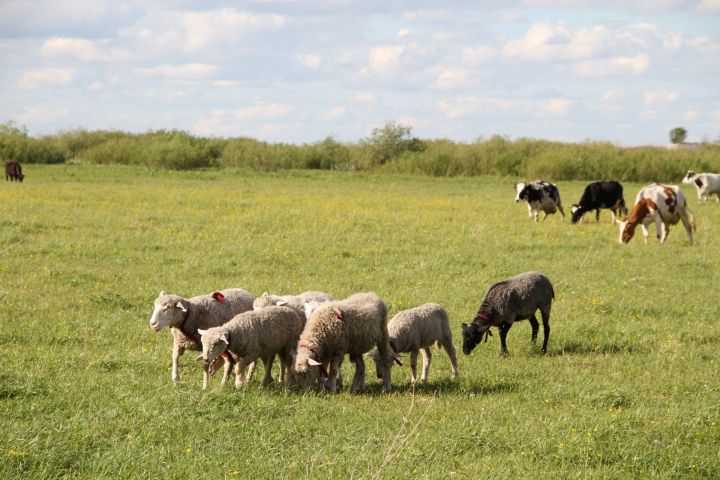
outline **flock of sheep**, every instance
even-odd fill
[[[272,295],[265,293],[256,298],[243,289],[228,289],[190,298],[160,292],[154,303],[150,326],[155,332],[169,326],[173,337],[172,382],[179,382],[179,359],[186,350],[203,351],[197,358],[203,362],[203,389],[208,389],[210,374],[223,366],[222,384],[226,383],[234,367],[236,389],[240,389],[252,379],[258,358],[264,363],[263,387],[272,382],[272,367],[276,356],[280,358],[279,382],[301,389],[319,388],[334,393],[342,386],[341,365],[346,355],[355,366],[355,373],[349,390],[355,394],[365,389],[365,357],[373,360],[384,391],[391,391],[391,370],[394,363],[401,365],[399,354],[409,353],[412,383],[427,381],[432,355],[430,348],[433,344],[445,350],[450,360],[452,381],[458,377],[457,360],[447,313],[441,305],[430,303],[399,312],[388,323],[386,303],[375,292],[361,292],[338,301],[325,292],[309,291],[294,295]],[[462,323],[463,352],[467,355],[484,339],[491,335],[491,326],[499,329],[502,354],[508,354],[506,337],[514,322],[528,319],[532,329],[531,342],[536,342],[540,328],[535,312],[540,311],[543,325],[542,352],[546,353],[550,332],[550,312],[555,293],[550,279],[538,272],[525,272],[490,286],[471,324]],[[637,225],[641,225],[647,242],[647,224],[655,220],[660,244],[667,238],[667,226],[683,221],[691,242],[694,223],[678,186],[652,184],[641,190],[631,211],[626,208],[619,182],[596,182],[587,186],[580,202],[572,207],[573,223],[580,221],[586,212],[605,208],[612,209],[614,223],[619,212],[627,217],[621,224],[621,242],[628,242]],[[516,201],[527,200],[529,216],[537,221],[539,212],[564,214],[557,186],[549,182],[538,180],[529,184],[518,184]],[[720,202],[720,175],[688,173],[683,182],[696,184],[699,199],[715,194]],[[423,357],[423,368],[419,379],[417,373],[417,357],[420,352]]]
[[[431,303],[399,312],[388,323],[386,303],[374,292],[357,293],[338,301],[327,293],[310,291],[295,295],[276,296],[266,293],[256,298],[243,289],[229,289],[190,298],[186,298],[161,292],[155,301],[149,327],[156,331],[169,326],[173,337],[172,382],[179,382],[179,359],[186,350],[200,350],[204,373],[203,388],[207,390],[211,373],[223,366],[222,384],[226,383],[234,366],[236,388],[241,389],[253,377],[256,360],[263,360],[265,370],[262,386],[272,383],[272,366],[276,356],[280,361],[280,383],[302,389],[319,388],[334,393],[342,386],[341,365],[346,354],[356,367],[349,392],[358,393],[365,389],[365,356],[373,360],[384,391],[391,391],[391,369],[394,363],[400,364],[399,353],[409,353],[413,383],[427,380],[432,356],[430,348],[433,344],[445,350],[450,360],[452,381],[458,377],[457,360],[447,313],[441,305]],[[494,325],[499,328],[503,353],[507,354],[506,336],[514,321],[529,319],[532,326],[532,341],[536,340],[539,328],[534,312],[541,310],[544,329],[543,353],[548,347],[550,309],[555,292],[548,278],[537,272],[526,272],[491,286],[471,325],[462,324],[463,352],[468,355]],[[423,370],[418,380],[417,357],[420,352],[423,357]]]

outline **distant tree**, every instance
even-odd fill
[[[407,151],[421,151],[425,150],[426,146],[422,140],[411,136],[411,132],[412,128],[389,120],[384,126],[373,129],[371,136],[361,142],[369,147],[373,163],[377,165],[382,165],[398,157],[403,153]]]
[[[687,136],[687,130],[681,127],[676,127],[669,132],[670,140],[673,144],[679,144],[684,142]]]

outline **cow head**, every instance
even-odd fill
[[[628,243],[634,235],[638,223],[631,223],[627,221],[619,221],[620,227],[620,234],[619,243],[624,244]]]
[[[582,218],[584,214],[584,212],[580,209],[580,205],[574,203],[571,207],[571,212],[572,214],[571,219],[571,223],[574,224],[578,223]]]
[[[515,199],[516,203],[526,198],[525,192],[528,185],[524,182],[520,182],[515,185],[516,193],[516,197]]]
[[[690,170],[689,170],[684,178],[683,177],[682,183],[687,184],[689,184],[693,182],[694,176],[695,178],[697,174],[694,172]]]

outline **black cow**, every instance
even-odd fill
[[[24,178],[21,167],[19,163],[15,161],[10,161],[5,164],[5,169],[6,181],[10,181],[9,180],[22,182]]]
[[[623,187],[618,181],[610,181],[608,182],[595,182],[587,185],[581,198],[578,204],[574,204],[571,208],[572,214],[571,222],[574,224],[581,220],[585,213],[592,210],[596,210],[596,221],[599,222],[600,209],[610,209],[612,214],[612,223],[616,222],[617,213],[618,209],[625,217],[629,214],[623,196]]]

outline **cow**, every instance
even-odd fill
[[[515,184],[516,192],[515,202],[523,200],[527,200],[529,218],[538,221],[539,210],[544,212],[543,222],[547,218],[548,214],[552,214],[559,210],[562,219],[564,222],[564,211],[562,207],[559,191],[555,184],[542,180],[536,180],[528,184],[523,182]]]
[[[15,161],[10,161],[5,164],[5,171],[6,181],[15,181],[22,182],[24,178],[21,167],[19,163]]]
[[[669,226],[682,221],[687,233],[690,245],[693,240],[693,232],[696,228],[693,216],[687,206],[685,196],[677,185],[659,185],[654,183],[641,189],[636,198],[635,203],[625,222],[620,222],[620,243],[628,243],[633,236],[637,226],[641,224],[645,243],[648,241],[648,224],[654,220],[656,227],[656,233],[660,246],[664,244],[669,233]]]
[[[625,217],[629,214],[623,196],[623,187],[618,181],[609,181],[607,182],[595,182],[587,185],[581,198],[578,204],[572,205],[571,209],[572,215],[570,223],[575,224],[582,220],[585,213],[592,210],[596,210],[596,220],[599,224],[600,209],[610,209],[612,216],[612,223],[617,223],[617,212],[620,211]]]
[[[688,171],[682,182],[686,184],[694,184],[697,190],[698,200],[704,199],[706,202],[709,196],[716,194],[716,202],[720,202],[720,174],[706,173],[702,173],[698,174],[692,171]]]

